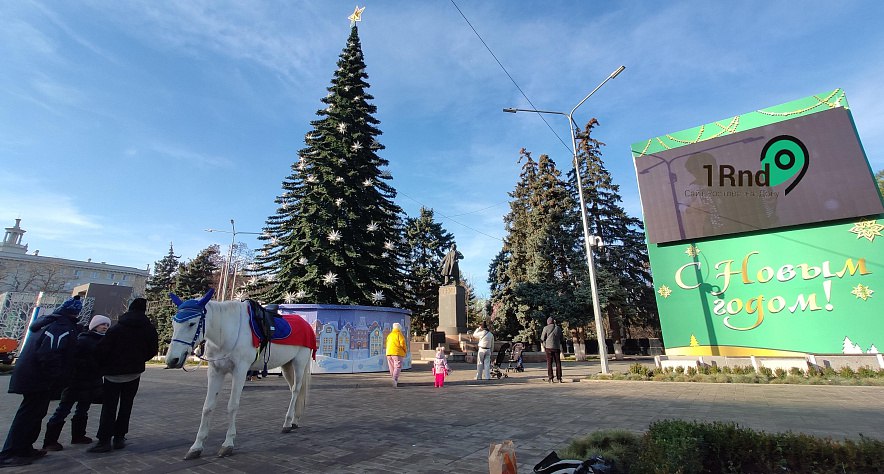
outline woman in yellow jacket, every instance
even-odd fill
[[[393,380],[393,387],[398,387],[398,380],[402,366],[402,362],[407,352],[406,342],[400,323],[394,323],[392,330],[386,338],[386,356],[389,370]]]

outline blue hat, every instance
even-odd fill
[[[74,297],[68,299],[62,303],[62,305],[56,309],[55,313],[59,314],[70,315],[79,315],[82,309],[82,303],[78,297]]]

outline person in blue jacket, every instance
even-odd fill
[[[47,413],[51,400],[60,398],[62,390],[69,385],[74,366],[74,356],[78,334],[77,320],[82,307],[79,295],[67,300],[51,314],[38,318],[30,327],[27,341],[15,365],[9,386],[9,393],[21,394],[23,399],[10,426],[0,457],[0,467],[27,465],[46,454],[46,450],[37,450],[33,446],[40,433],[43,419]]]

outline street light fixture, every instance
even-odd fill
[[[234,219],[230,219],[230,222],[232,230],[230,231],[214,229],[205,229],[206,232],[213,232],[228,233],[232,235],[232,239],[227,258],[222,268],[221,281],[218,283],[221,288],[220,297],[220,301],[224,301],[227,297],[226,292],[228,284],[228,275],[230,271],[230,263],[232,259],[233,250],[236,243],[236,234],[250,234],[257,235],[261,232],[250,232],[236,231]],[[233,290],[231,287],[231,294]]]
[[[591,287],[594,316],[595,320],[601,365],[601,371],[604,375],[609,373],[605,340],[605,332],[601,318],[594,263],[592,251],[593,246],[602,247],[604,244],[600,236],[594,236],[589,233],[588,221],[578,158],[578,151],[576,141],[576,131],[580,129],[572,117],[575,111],[608,81],[618,76],[626,67],[621,65],[578,103],[569,113],[531,109],[506,108],[502,110],[507,113],[530,112],[541,114],[561,115],[567,117],[571,137],[573,154],[573,164],[575,171],[578,188],[587,262]]]

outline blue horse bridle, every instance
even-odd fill
[[[189,307],[180,308],[173,318],[173,322],[183,323],[197,317],[200,318],[197,328],[192,341],[188,342],[180,339],[172,339],[172,342],[177,342],[189,345],[193,351],[197,344],[200,334],[204,331],[207,311],[205,306],[199,306],[195,308]]]

